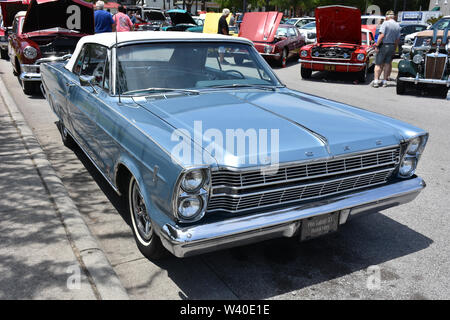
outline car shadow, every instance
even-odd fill
[[[408,95],[413,96],[420,98],[430,98],[442,100],[444,99],[439,95],[438,89],[437,91],[436,88],[433,88],[425,86],[418,86],[416,87],[412,86],[408,86],[404,95]],[[446,100],[450,100],[450,91],[449,89],[447,96]]]
[[[323,82],[339,84],[360,85],[370,85],[374,78],[374,72],[368,72],[366,82],[362,82],[358,81],[356,73],[348,72],[335,72],[317,71],[313,72],[311,78],[307,79],[301,79],[304,81]]]
[[[165,259],[147,262],[154,264],[166,272],[168,276],[180,289],[179,297],[185,299],[230,299],[230,292],[217,292],[215,286],[207,287],[201,273],[186,274],[186,270],[196,270],[207,267],[232,294],[232,298],[245,299],[265,299],[284,294],[342,277],[360,271],[365,271],[370,266],[376,265],[423,250],[433,243],[431,239],[380,213],[375,213],[351,220],[336,233],[306,242],[299,243],[297,238],[282,238],[182,259],[177,258],[168,253]],[[75,154],[126,223],[130,225],[129,215],[123,201],[115,192],[79,148],[74,148]],[[149,290],[152,279],[132,289],[134,290]],[[380,272],[385,272],[390,277],[396,277],[395,271],[384,269]],[[365,288],[367,279],[362,275],[361,286]],[[131,229],[128,236],[121,234],[116,237],[132,237]]]

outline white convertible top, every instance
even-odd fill
[[[217,34],[213,34],[189,32],[159,31],[139,31],[135,32],[117,32],[117,44],[134,41],[157,40],[201,40],[206,41],[210,40],[219,41],[243,42],[249,44],[253,43],[249,40],[244,38],[234,37]],[[116,34],[114,31],[109,33],[103,33],[82,37],[79,41],[71,57],[66,64],[65,68],[72,71],[75,62],[84,44],[89,43],[99,44],[110,48],[116,44]]]

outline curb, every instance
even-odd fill
[[[60,178],[57,175],[47,158],[37,139],[23,117],[15,102],[9,93],[2,79],[0,77],[0,95],[14,122],[21,135],[26,148],[34,163],[42,181],[50,196],[56,208],[57,214],[66,231],[68,239],[72,246],[72,249],[81,267],[86,273],[94,293],[99,300],[128,300],[129,296],[124,288],[106,256],[96,240],[88,228],[76,206],[70,197]]]

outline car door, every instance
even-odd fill
[[[99,95],[102,90],[100,86],[103,82],[104,72],[107,55],[107,47],[99,45],[87,43],[82,49],[82,53],[76,61],[74,67],[73,71],[68,78],[68,84],[67,107],[69,114],[71,126],[70,130],[84,150],[99,168],[102,169],[102,161],[97,136],[97,124],[98,106],[101,101]],[[92,86],[82,86],[80,82],[80,76],[93,77]]]

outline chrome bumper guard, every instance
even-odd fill
[[[368,212],[375,212],[412,201],[427,184],[419,177],[410,179],[355,193],[337,196],[332,198],[301,205],[297,207],[247,216],[243,216],[212,223],[197,226],[183,227],[171,224],[164,224],[159,231],[160,238],[164,246],[173,254],[178,257],[184,257],[255,242],[280,237],[292,237],[298,234],[303,219],[328,213],[340,211],[340,224],[344,224],[348,216]]]
[[[448,80],[428,79],[408,77],[400,77],[399,80],[407,82],[411,82],[415,84],[421,83],[430,84],[447,85],[445,86],[450,87],[450,76]]]
[[[298,62],[308,64],[320,64],[333,65],[346,66],[350,67],[351,66],[361,67],[365,66],[365,63],[351,63],[335,62],[323,61],[319,61],[305,60],[299,59]]]

